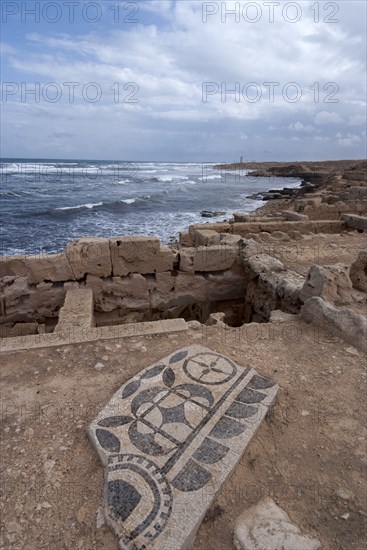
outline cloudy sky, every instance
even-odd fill
[[[365,157],[366,130],[365,71],[366,1],[317,2],[305,0],[297,2],[207,2],[183,0],[146,0],[139,2],[108,0],[93,2],[85,0],[26,2],[2,0],[2,157],[98,159],[104,160],[232,161],[242,156],[248,160],[313,160]]]

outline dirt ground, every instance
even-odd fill
[[[217,499],[213,504],[195,539],[193,550],[229,550],[233,548],[233,525],[239,513],[269,494],[304,531],[320,540],[323,550],[361,550],[366,548],[367,513],[366,476],[366,360],[360,352],[319,327],[306,324],[295,317],[291,322],[247,325],[225,329],[215,326],[175,334],[139,337],[2,354],[2,394],[1,457],[2,492],[1,497],[1,550],[79,549],[118,550],[117,540],[108,526],[101,524],[103,468],[87,436],[87,425],[121,385],[132,376],[155,361],[190,343],[200,343],[232,358],[241,365],[251,365],[262,375],[274,378],[281,385],[275,404]],[[99,370],[94,368],[98,361],[105,366]]]
[[[277,242],[263,243],[263,252],[269,254],[277,258],[288,268],[304,276],[306,276],[312,264],[323,265],[331,265],[336,263],[340,263],[349,266],[357,259],[359,252],[367,247],[367,239],[365,235],[354,231],[346,231],[341,234],[322,234],[304,235],[301,240],[293,240],[289,242]]]

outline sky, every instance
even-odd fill
[[[1,157],[160,161],[231,162],[242,158],[249,161],[276,161],[356,159],[366,157],[366,2],[349,0],[334,2],[297,1],[207,2],[183,0],[146,0],[138,2],[107,0],[1,1],[2,44]]]

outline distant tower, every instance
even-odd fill
[[[240,158],[240,162],[242,165],[243,161],[243,156],[241,156]]]

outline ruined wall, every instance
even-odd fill
[[[188,249],[183,252],[160,246],[159,239],[148,237],[123,237],[114,239],[84,238],[68,245],[61,254],[1,258],[0,265],[1,311],[1,323],[27,322],[36,320],[40,323],[56,319],[64,302],[66,291],[73,288],[85,287],[92,289],[97,321],[117,321],[122,322],[180,316],[187,308],[200,304],[206,309],[205,304],[228,300],[243,299],[245,291],[245,275],[236,244],[219,241],[218,245]]]

